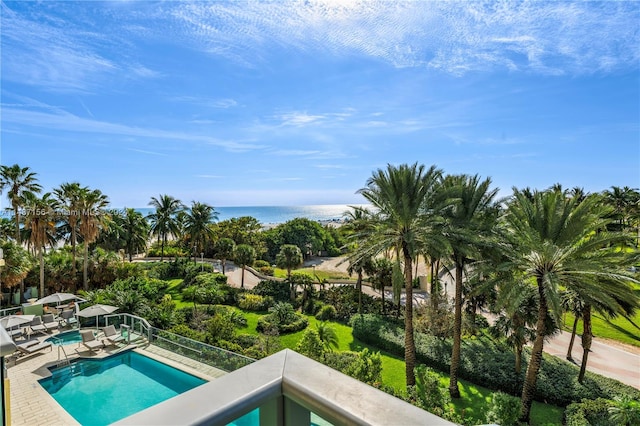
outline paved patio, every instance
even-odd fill
[[[5,358],[8,369],[8,373],[10,392],[10,425],[15,426],[38,426],[61,425],[75,426],[80,424],[62,408],[37,381],[51,375],[49,368],[66,362],[64,352],[56,346],[52,346],[51,350],[47,349],[33,354],[21,357],[15,360]],[[92,354],[80,344],[71,344],[64,347],[70,361],[81,357],[88,358],[103,358],[125,350],[132,349],[145,355],[209,381],[226,374],[225,372],[151,345],[145,348],[137,348],[133,346],[107,347]],[[42,335],[38,340],[42,340],[51,337]]]

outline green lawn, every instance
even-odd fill
[[[335,322],[331,322],[339,338],[339,350],[348,350],[357,351],[367,348],[381,353],[383,370],[382,375],[383,383],[394,388],[399,391],[403,392],[405,388],[405,365],[402,359],[363,343],[353,337],[351,327]],[[454,405],[457,413],[464,413],[464,418],[474,418],[474,423],[481,424],[485,421],[484,416],[491,398],[492,391],[488,389],[460,379],[461,399],[454,401]],[[534,402],[531,414],[532,424],[541,426],[554,425],[560,425],[562,421],[563,408],[547,404]],[[280,341],[283,348],[294,349],[305,330],[297,332],[280,336]],[[242,311],[247,320],[247,328],[241,330],[241,333],[257,334],[256,327],[260,315],[252,312]],[[448,388],[449,377],[445,374],[441,374],[441,380],[443,387]],[[309,316],[309,327],[314,328],[319,321],[314,317]]]
[[[640,309],[634,316],[629,319],[623,317],[619,317],[612,319],[608,319],[604,316],[596,312],[592,312],[592,333],[596,337],[611,339],[632,345],[640,347]],[[573,324],[574,318],[572,314],[566,314],[564,330],[571,332]],[[579,321],[577,333],[582,334],[583,330],[581,321]],[[634,289],[640,293],[640,285],[636,285]]]
[[[353,278],[348,275],[348,274],[337,271],[327,271],[311,268],[300,268],[291,271],[293,272],[300,273],[304,273],[310,276],[315,280],[316,276],[321,279],[333,280],[337,279],[340,280],[349,279]],[[286,269],[274,268],[274,276],[280,278],[287,278],[287,273]]]

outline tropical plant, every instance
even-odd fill
[[[55,237],[56,213],[57,204],[51,193],[47,193],[41,198],[30,192],[25,192],[23,196],[22,204],[25,208],[25,217],[24,215],[25,228],[29,233],[30,242],[38,253],[38,257],[40,268],[39,278],[40,288],[39,294],[44,298],[45,285],[44,262],[44,250],[46,245],[53,242]]]
[[[566,360],[573,361],[572,352],[576,334],[577,332],[577,326],[582,314],[584,307],[584,302],[574,290],[570,289],[566,289],[561,292],[561,305],[564,312],[570,312],[574,317],[571,335],[566,357]]]
[[[241,288],[244,288],[244,283],[245,269],[247,265],[252,265],[255,260],[256,254],[255,250],[252,246],[245,244],[241,244],[235,247],[235,251],[234,262],[242,268],[241,284]]]
[[[490,235],[497,219],[497,209],[493,205],[493,201],[499,189],[490,189],[491,182],[489,178],[483,180],[477,175],[450,175],[445,178],[443,184],[443,190],[456,200],[445,211],[445,237],[451,249],[450,254],[451,260],[455,266],[455,287],[453,343],[450,371],[450,379],[449,390],[452,398],[460,398],[460,392],[458,386],[458,371],[460,367],[460,355],[462,328],[462,307],[463,275],[465,266],[481,256],[484,247],[488,246],[488,240],[485,236]]]
[[[318,336],[325,350],[329,352],[339,347],[339,340],[338,335],[334,327],[327,323],[323,321],[316,323],[316,328]]]
[[[0,248],[2,248],[5,265],[0,268],[0,293],[2,293],[1,288],[3,285],[10,289],[20,283],[28,274],[34,264],[34,260],[31,254],[20,245],[14,241],[10,240],[5,240],[0,242]]]
[[[78,238],[78,227],[80,207],[79,204],[81,194],[84,189],[78,182],[62,183],[58,188],[54,189],[54,193],[57,199],[62,212],[59,219],[64,223],[61,227],[63,235],[68,234],[72,249],[72,255],[73,259],[72,266],[73,275],[76,276],[76,249]]]
[[[287,270],[287,277],[290,281],[291,275],[291,270],[302,265],[303,261],[303,256],[301,251],[298,246],[290,244],[286,244],[281,246],[280,250],[276,257],[276,265],[279,267]],[[291,291],[295,296],[294,290]]]
[[[430,231],[434,230],[426,219],[431,207],[430,202],[441,176],[441,171],[434,166],[428,169],[414,162],[413,166],[404,164],[399,166],[388,165],[386,169],[379,169],[366,181],[366,186],[358,191],[377,210],[374,232],[367,230],[363,233],[354,233],[352,239],[360,240],[361,244],[350,257],[355,260],[375,256],[390,250],[399,252],[402,259],[404,268],[405,290],[406,301],[413,301],[413,262],[420,250],[423,242],[434,236]],[[405,303],[405,350],[406,382],[407,386],[415,386],[415,347],[413,325],[413,303]]]
[[[87,187],[82,189],[78,203],[80,211],[79,229],[83,242],[84,257],[83,270],[83,286],[84,290],[88,290],[88,278],[89,246],[92,243],[99,237],[100,229],[104,224],[105,216],[103,210],[108,204],[108,198],[99,189],[91,190]]]
[[[164,246],[166,245],[168,237],[174,237],[178,236],[180,232],[180,228],[177,216],[183,208],[181,201],[169,195],[165,195],[161,194],[158,198],[152,197],[148,205],[155,208],[155,212],[148,215],[147,218],[151,224],[151,234],[157,236],[159,242],[161,246],[161,262],[164,257]]]
[[[586,296],[603,303],[609,303],[617,310],[622,311],[622,306],[616,306],[616,300],[623,297],[632,302],[636,300],[630,285],[632,278],[624,269],[626,258],[624,252],[614,248],[621,243],[621,235],[603,231],[607,224],[606,213],[599,204],[598,197],[588,196],[582,201],[567,197],[563,192],[551,190],[529,194],[515,189],[504,218],[507,260],[502,269],[519,271],[535,280],[538,297],[538,312],[536,324],[536,334],[522,392],[520,420],[528,423],[542,357],[544,338],[548,334],[546,318],[550,314],[558,325],[561,311],[559,289],[563,287],[575,289],[582,297]]]
[[[213,230],[210,225],[217,219],[217,214],[212,206],[207,204],[194,201],[191,206],[186,215],[185,222],[185,232],[190,239],[194,250],[194,260],[198,252],[203,253],[208,242],[212,240],[214,235]]]
[[[221,238],[215,243],[214,250],[217,256],[221,260],[222,268],[222,273],[224,274],[226,270],[226,260],[232,258],[234,253],[235,247],[235,243],[233,239],[227,238]]]
[[[614,424],[624,426],[631,426],[640,424],[640,401],[634,400],[628,396],[614,397],[615,404],[608,408],[609,420]]]
[[[23,204],[23,195],[26,193],[39,193],[42,188],[37,182],[36,173],[30,171],[30,167],[21,167],[17,164],[10,166],[0,166],[0,192],[6,192],[7,196],[13,208],[15,227],[15,241],[19,244],[21,243],[20,232],[20,208]]]

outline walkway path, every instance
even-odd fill
[[[616,347],[594,336],[588,362],[587,370],[601,375],[613,378],[636,388],[640,389],[640,349],[616,342]],[[560,334],[545,342],[544,351],[555,356],[565,359],[570,337],[570,333],[563,331]],[[346,272],[347,262],[341,264],[342,258],[320,258],[313,262],[317,269],[326,270],[334,270]],[[242,269],[234,266],[231,262],[227,262],[226,274],[230,285],[240,287]],[[572,354],[575,363],[579,366],[582,358],[582,348],[580,342],[580,336],[577,335]],[[244,288],[252,288],[260,282],[259,278],[247,270],[245,274]],[[418,291],[414,291],[414,301],[418,303],[427,299],[428,294]],[[363,286],[364,293],[380,298],[380,293],[367,286]],[[447,284],[448,292],[453,292],[455,287],[450,277],[443,277]],[[423,265],[419,265],[418,274],[426,275],[426,269]]]

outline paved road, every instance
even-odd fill
[[[640,355],[602,342],[598,338],[594,338],[586,370],[605,376],[613,378],[636,388],[640,389]],[[543,351],[556,356],[565,359],[570,337],[570,333],[563,331],[545,343]],[[230,285],[240,287],[242,270],[229,262],[227,262],[226,274]],[[339,258],[330,258],[326,261],[319,260],[316,264],[318,269],[346,269],[346,263],[338,266]],[[580,336],[577,335],[572,354],[575,364],[580,365],[582,357],[582,348],[580,342]],[[250,272],[245,271],[244,288],[253,288],[261,280]],[[423,292],[415,291],[414,296],[414,304],[423,302],[429,297]],[[379,297],[380,293],[367,286],[363,286],[364,292],[373,296]],[[447,283],[447,289],[451,297],[454,287],[450,276]],[[391,298],[391,291],[386,291],[385,296]],[[446,282],[448,277],[442,277]]]

